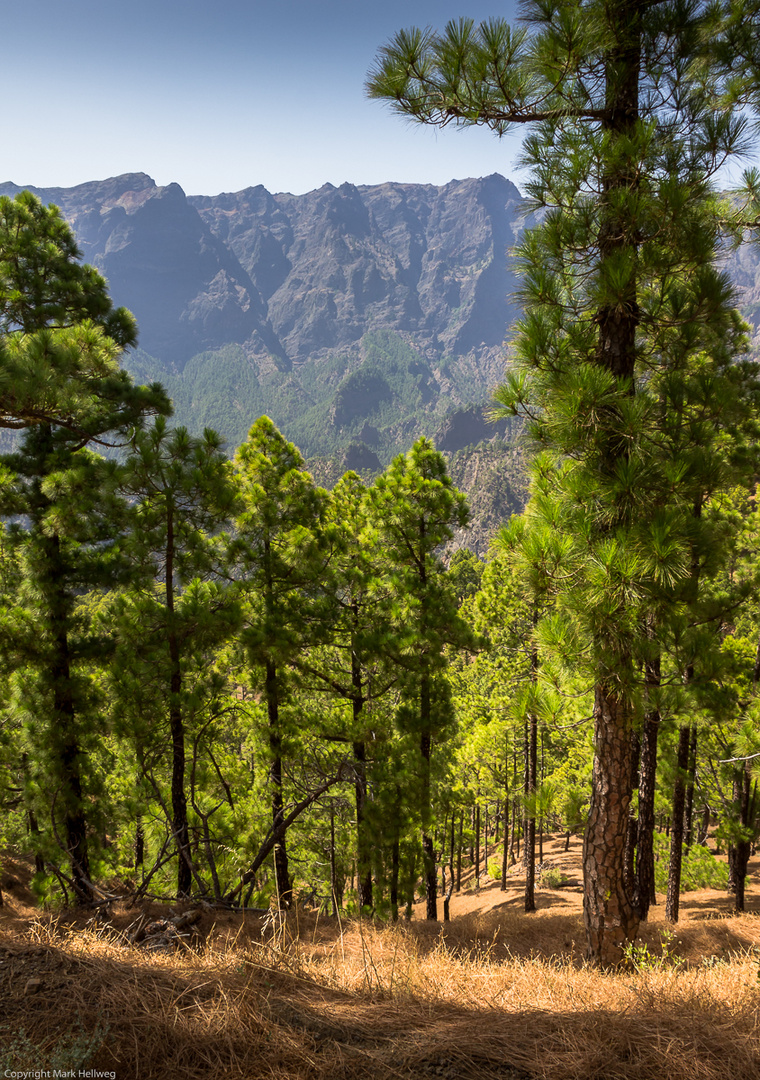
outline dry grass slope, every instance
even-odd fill
[[[393,927],[328,919],[298,909],[283,919],[264,920],[207,909],[201,916],[199,942],[176,953],[146,952],[126,943],[124,932],[137,913],[117,904],[106,926],[84,925],[84,917],[41,920],[21,886],[7,892],[0,919],[0,1062],[5,1070],[44,1069],[54,1063],[72,1066],[82,1031],[97,1034],[86,1068],[114,1072],[120,1080],[219,1080],[232,1077],[279,1080],[424,1080],[526,1080],[756,1080],[760,1075],[760,924],[757,897],[758,864],[752,865],[751,895],[755,912],[732,917],[727,897],[712,892],[686,894],[676,935],[669,941],[662,906],[655,909],[627,969],[609,975],[586,967],[580,958],[583,938],[579,889],[539,890],[539,910],[529,917],[520,911],[520,881],[515,873],[505,894],[495,884],[454,897],[451,924],[434,926],[419,920]],[[150,918],[167,912],[155,906],[145,912]]]

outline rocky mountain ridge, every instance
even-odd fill
[[[135,377],[162,380],[175,401],[175,419],[194,430],[213,426],[234,449],[260,414],[267,413],[307,456],[320,458],[325,476],[349,467],[372,473],[423,433],[451,455],[480,443],[513,438],[509,424],[491,425],[486,412],[490,395],[503,373],[509,329],[518,312],[513,247],[530,220],[517,187],[498,173],[481,179],[454,180],[443,186],[390,183],[375,186],[327,185],[303,195],[273,194],[260,185],[214,196],[187,196],[177,183],[161,187],[141,172],[66,188],[31,188],[43,201],[57,204],[75,231],[83,256],[107,277],[114,302],[132,309],[138,321],[141,347],[125,359]],[[726,262],[754,332],[754,344],[760,346],[760,261],[756,248],[744,247]],[[20,187],[5,182],[0,194],[14,195]],[[488,476],[498,472],[489,454]],[[514,492],[520,480],[510,464]]]
[[[416,345],[433,356],[458,355],[483,346],[500,346],[516,310],[508,298],[517,286],[509,265],[509,251],[522,227],[521,196],[514,184],[497,174],[483,179],[454,181],[442,187],[390,183],[372,187],[326,186],[301,196],[271,194],[260,185],[229,195],[187,197],[177,183],[159,188],[146,174],[130,174],[71,188],[31,188],[43,201],[57,203],[74,229],[84,257],[108,277],[114,300],[136,312],[144,351],[180,371],[194,354],[231,343],[242,344],[250,356],[270,356],[285,369],[322,353],[357,344],[368,329],[381,328],[415,335]],[[1,194],[15,194],[18,185],[0,184]]]

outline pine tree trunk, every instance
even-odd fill
[[[456,891],[461,892],[462,861],[463,845],[463,834],[464,810],[460,811],[457,856]]]
[[[633,903],[641,921],[647,921],[650,904],[656,903],[654,876],[654,861],[653,842],[655,827],[655,800],[658,740],[660,724],[660,713],[656,707],[645,713],[641,744],[639,771],[639,812],[637,834],[637,846]],[[645,687],[656,688],[661,684],[660,660],[658,656],[645,664]]]
[[[53,692],[54,744],[60,746],[58,787],[63,814],[63,826],[76,904],[88,904],[93,898],[89,857],[87,826],[82,780],[83,757],[76,731],[76,721],[71,674],[71,654],[67,629],[67,622],[71,599],[65,591],[66,568],[62,556],[60,538],[56,534],[43,538],[45,572],[44,588],[47,595],[49,616],[52,630],[52,655],[50,672]]]
[[[169,716],[172,747],[172,781],[171,788],[172,810],[172,825],[178,858],[177,879],[177,897],[189,897],[192,880],[189,834],[185,788],[185,738],[182,711],[179,703],[181,691],[181,674],[176,636],[172,632],[169,637],[169,646],[171,667]]]
[[[691,733],[688,725],[680,726],[677,756],[677,763],[672,806],[672,826],[668,882],[666,902],[666,919],[677,923],[679,915],[680,894],[683,848],[684,816],[686,781]]]
[[[475,811],[475,839],[474,862],[474,886],[477,892],[479,887],[480,867],[480,833],[481,823],[480,804],[476,802]]]
[[[136,825],[135,837],[133,849],[133,868],[137,870],[144,865],[145,849],[145,843],[144,830],[141,817],[138,817]]]
[[[396,796],[393,820],[393,840],[391,854],[391,867],[390,900],[393,922],[398,922],[399,904],[400,849],[400,819],[402,795],[400,785],[396,784],[395,789]]]
[[[165,594],[168,624],[168,646],[170,666],[169,722],[172,748],[172,778],[171,782],[172,826],[177,855],[177,897],[189,896],[192,882],[191,859],[185,787],[185,738],[181,699],[182,689],[182,675],[179,645],[175,625],[174,572],[174,559],[175,555],[173,506],[170,501],[167,505],[165,563]]]
[[[516,837],[517,829],[517,819],[516,815],[517,807],[517,800],[513,797],[512,805],[510,835],[510,844],[509,857],[510,865],[514,864],[519,858],[519,837]],[[517,781],[518,777],[517,768],[517,754],[516,749],[513,752],[513,790],[517,792]],[[514,848],[517,839],[517,850],[516,855]]]
[[[525,901],[524,906],[526,913],[536,911],[535,896],[536,819],[534,814],[526,817],[526,827],[524,839],[524,859],[526,871]],[[529,718],[528,731],[528,753],[526,787],[526,796],[534,795],[536,790],[537,772],[537,743],[538,725],[536,716],[532,714]],[[534,670],[537,670],[537,655],[534,650],[533,658]]]
[[[584,885],[584,915],[588,944],[587,958],[604,967],[619,963],[625,943],[635,938],[638,927],[638,918],[625,888],[624,873],[624,851],[631,795],[631,725],[627,707],[611,690],[601,685],[596,687],[594,712],[595,726],[595,752],[592,777],[592,793],[583,851]]]
[[[483,849],[483,858],[482,862],[483,868],[483,872],[487,875],[488,867],[488,846],[489,824],[488,804],[486,803],[484,809]]]
[[[282,744],[279,721],[279,697],[276,665],[270,661],[266,661],[265,690],[268,714],[269,742],[271,762],[269,775],[271,790],[272,829],[276,830],[280,829],[284,821],[283,776],[281,749]],[[292,905],[292,889],[289,872],[286,837],[285,833],[274,846],[274,859],[275,881],[279,907],[286,910]]]
[[[747,836],[751,819],[750,798],[751,775],[748,762],[746,762],[736,786],[739,804],[739,820],[742,831],[742,838],[734,845],[733,854],[733,876],[735,888],[735,913],[742,913],[745,909],[745,886],[748,864],[751,848],[751,843]]]
[[[423,732],[420,743],[420,750],[423,762],[423,799],[422,810],[423,832],[422,841],[424,872],[426,887],[426,918],[431,921],[437,921],[437,879],[434,843],[430,828],[431,808],[430,778],[431,738],[431,722],[430,681],[428,676],[424,676],[421,681],[420,698],[420,715]]]
[[[624,878],[626,892],[630,897],[634,897],[635,885],[635,856],[638,833],[638,822],[632,806],[630,807],[628,819],[624,861]],[[631,790],[638,788],[640,763],[641,741],[637,732],[633,730],[631,738]]]
[[[353,749],[355,776],[355,797],[357,833],[358,903],[360,911],[373,906],[372,863],[370,842],[367,835],[366,814],[367,792],[366,757],[365,744],[363,740],[353,741]],[[355,733],[359,732],[364,700],[361,666],[356,651],[352,648],[352,699],[353,729]],[[359,622],[358,612],[354,605],[354,621]]]
[[[696,724],[691,726],[691,735],[689,752],[688,775],[685,803],[684,844],[687,854],[692,844],[693,834],[693,815],[698,743],[698,733]]]
[[[353,750],[355,774],[355,798],[357,830],[358,903],[360,911],[365,908],[373,908],[372,864],[369,841],[366,832],[366,806],[367,798],[366,753],[364,741],[353,742]]]
[[[613,671],[611,677],[601,673],[595,689],[594,719],[595,728],[591,802],[584,842],[584,915],[587,934],[587,959],[605,967],[620,961],[625,943],[635,938],[639,921],[625,887],[624,856],[631,792],[631,734],[633,730],[631,708],[617,687],[633,683],[633,663],[624,638],[603,630],[594,645],[605,657],[604,669]],[[636,161],[626,148],[639,120],[639,90],[643,0],[620,0],[606,8],[611,44],[604,58],[605,106],[600,129],[610,148],[599,201],[598,253],[600,270],[618,266],[622,260],[634,268],[639,240],[623,207],[623,191],[629,196],[637,184]],[[598,327],[595,362],[615,379],[620,393],[632,396],[635,392],[636,341],[639,313],[636,276],[632,269],[614,297],[605,297],[594,315]],[[631,444],[618,409],[609,409],[596,433],[587,466],[588,482],[593,485],[595,472],[605,480],[628,458]],[[631,510],[623,505],[615,508],[615,523],[626,529],[631,525]],[[600,540],[616,526],[609,520],[597,535]]]
[[[337,893],[337,879],[336,856],[335,833],[335,817],[334,804],[331,799],[330,806],[330,886],[332,910],[333,917],[337,917],[338,910]]]
[[[502,851],[501,884],[501,891],[506,891],[506,884],[508,867],[509,851],[509,832],[508,825],[509,821],[510,803],[508,795],[506,795],[504,801],[504,810],[503,814],[504,824]]]

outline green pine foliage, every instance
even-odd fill
[[[240,346],[199,356],[169,384],[180,418],[191,403],[211,425],[200,437],[166,424],[170,404],[160,386],[136,387],[121,366],[121,349],[136,339],[131,317],[112,308],[105,283],[79,256],[59,213],[27,196],[0,202],[0,425],[21,433],[0,462],[0,841],[36,859],[38,893],[46,903],[89,903],[111,892],[263,907],[309,898],[326,910],[396,917],[419,896],[436,919],[440,869],[450,884],[471,861],[504,883],[519,844],[532,855],[545,832],[586,833],[587,921],[592,959],[614,960],[639,918],[625,874],[598,836],[645,815],[645,796],[628,791],[638,748],[652,724],[660,732],[651,803],[656,886],[731,889],[740,908],[750,848],[758,836],[758,526],[754,487],[760,384],[744,354],[745,332],[718,260],[725,228],[737,235],[755,189],[748,173],[744,203],[727,204],[715,193],[714,166],[743,136],[742,104],[755,102],[756,84],[728,70],[732,47],[756,70],[756,7],[564,1],[533,6],[529,25],[452,23],[443,34],[406,32],[383,51],[371,91],[425,122],[533,126],[525,144],[538,223],[521,242],[525,308],[501,405],[520,413],[534,449],[529,503],[481,559],[465,549],[469,512],[443,457],[425,436],[409,448],[400,417],[425,435],[449,403],[435,399],[429,362],[397,333],[369,332],[354,355],[286,371],[280,361],[254,367]],[[372,484],[348,472],[328,494],[308,474],[301,451],[277,430],[286,421],[308,453],[329,453],[374,427],[384,471]],[[154,362],[137,352],[131,369],[149,381]],[[241,445],[232,462],[214,428]],[[633,873],[647,861],[640,837]],[[659,835],[670,818],[671,844]]]

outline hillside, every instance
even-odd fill
[[[4,857],[5,906],[0,909],[0,979],[5,1007],[0,1025],[0,1063],[5,1069],[82,1068],[114,1071],[119,1080],[159,1080],[171,1075],[208,1080],[230,1076],[256,1080],[421,1080],[430,1076],[453,1080],[701,1080],[753,1080],[760,1073],[757,894],[759,860],[751,861],[747,914],[735,917],[725,894],[710,890],[684,894],[675,935],[665,921],[662,902],[652,911],[625,971],[604,974],[581,963],[584,936],[581,911],[579,838],[564,854],[564,838],[545,839],[545,860],[565,872],[569,883],[562,889],[539,887],[535,914],[523,914],[521,868],[510,871],[506,893],[493,881],[474,891],[471,870],[464,875],[462,892],[453,896],[451,923],[427,924],[420,904],[412,922],[396,925],[323,916],[301,907],[283,917],[233,913],[204,905],[194,908],[192,930],[177,951],[128,944],[139,926],[186,909],[148,902],[135,909],[126,900],[94,916],[65,912],[53,919],[34,910],[26,884],[30,869]]]

